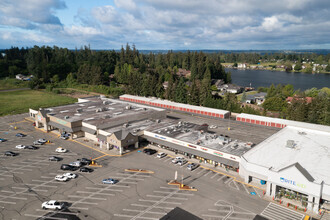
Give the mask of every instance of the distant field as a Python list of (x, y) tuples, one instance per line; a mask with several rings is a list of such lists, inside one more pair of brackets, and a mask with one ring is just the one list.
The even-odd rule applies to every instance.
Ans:
[(0, 91), (3, 90), (13, 89), (20, 88), (25, 88), (29, 87), (28, 85), (28, 81), (21, 81), (16, 79), (10, 78), (8, 79), (1, 79), (0, 82)]
[(41, 107), (49, 107), (75, 103), (77, 99), (65, 96), (58, 95), (51, 93), (41, 91), (31, 90), (26, 90), (24, 91), (0, 92), (0, 116), (18, 114), (28, 112), (29, 108), (35, 109), (39, 109)]

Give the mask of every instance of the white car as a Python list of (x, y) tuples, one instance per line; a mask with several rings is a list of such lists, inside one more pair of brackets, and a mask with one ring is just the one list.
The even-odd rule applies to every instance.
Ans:
[(215, 125), (210, 125), (209, 128), (212, 129), (216, 129), (218, 127)]
[(43, 208), (41, 209), (51, 209), (60, 210), (64, 208), (64, 203), (61, 203), (55, 200), (50, 200), (50, 201), (42, 203), (41, 207)]
[(76, 167), (81, 167), (83, 165), (80, 161), (76, 161), (69, 164), (70, 165)]
[(54, 151), (61, 153), (66, 153), (67, 151), (67, 149), (60, 147), (59, 147)]
[(69, 178), (63, 175), (57, 175), (55, 178), (56, 181), (64, 182), (68, 181)]
[(27, 147), (24, 145), (17, 145), (16, 148), (19, 149), (25, 149)]
[(162, 158), (166, 156), (167, 156), (167, 154), (163, 152), (157, 154), (157, 158)]
[(73, 179), (77, 177), (77, 175), (73, 173), (65, 173), (62, 175), (70, 179)]
[(185, 159), (182, 157), (177, 157), (173, 159), (172, 158), (172, 163), (176, 164), (178, 161), (183, 160)]
[(183, 159), (182, 160), (178, 160), (177, 164), (181, 166), (187, 163), (187, 160)]
[(46, 143), (48, 141), (46, 139), (42, 139), (42, 138), (37, 141), (41, 143)]

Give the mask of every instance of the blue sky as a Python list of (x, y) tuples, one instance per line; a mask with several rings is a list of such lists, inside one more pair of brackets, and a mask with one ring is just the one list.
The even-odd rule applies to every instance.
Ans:
[(111, 1), (99, 0), (0, 0), (0, 48), (8, 48), (12, 46), (25, 47), (31, 47), (35, 45), (43, 45), (65, 47), (72, 49), (87, 45), (94, 49), (118, 49), (127, 43), (136, 45), (137, 49), (220, 49), (237, 50), (246, 49), (330, 49), (330, 0), (324, 0), (185, 0), (115, 0)]

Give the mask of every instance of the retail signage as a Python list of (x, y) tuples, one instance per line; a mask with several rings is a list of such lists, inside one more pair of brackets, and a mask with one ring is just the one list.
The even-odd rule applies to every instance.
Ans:
[(296, 181), (288, 179), (281, 177), (280, 176), (280, 181), (283, 183), (291, 184), (292, 185), (303, 188), (306, 188), (306, 185), (305, 184), (297, 183)]
[(191, 145), (187, 144), (187, 146), (195, 149), (198, 147)]
[(37, 118), (38, 121), (42, 121), (43, 119), (43, 117), (38, 115)]
[(207, 151), (209, 150), (206, 148), (201, 147), (202, 150)]
[(166, 138), (161, 136), (155, 135), (155, 137), (163, 140), (166, 140)]

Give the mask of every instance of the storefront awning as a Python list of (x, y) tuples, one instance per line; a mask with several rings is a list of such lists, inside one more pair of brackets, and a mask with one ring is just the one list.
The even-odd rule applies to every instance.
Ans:
[(63, 131), (71, 133), (75, 132), (72, 128), (68, 127), (65, 126), (55, 122), (51, 121), (50, 122), (49, 120), (48, 125), (53, 126), (53, 127)]
[(141, 136), (144, 138), (151, 142), (152, 142), (165, 146), (184, 152), (198, 156), (218, 162), (235, 168), (239, 168), (239, 163), (235, 161), (230, 160), (225, 158), (220, 157), (210, 154), (199, 151), (186, 147), (169, 142), (155, 138), (146, 136), (144, 135), (145, 136)]
[(101, 135), (97, 135), (97, 138), (101, 141), (102, 141), (106, 142), (107, 140), (107, 136)]
[(95, 135), (96, 134), (96, 130), (91, 129), (83, 126), (82, 128), (81, 126), (81, 130), (88, 133)]

